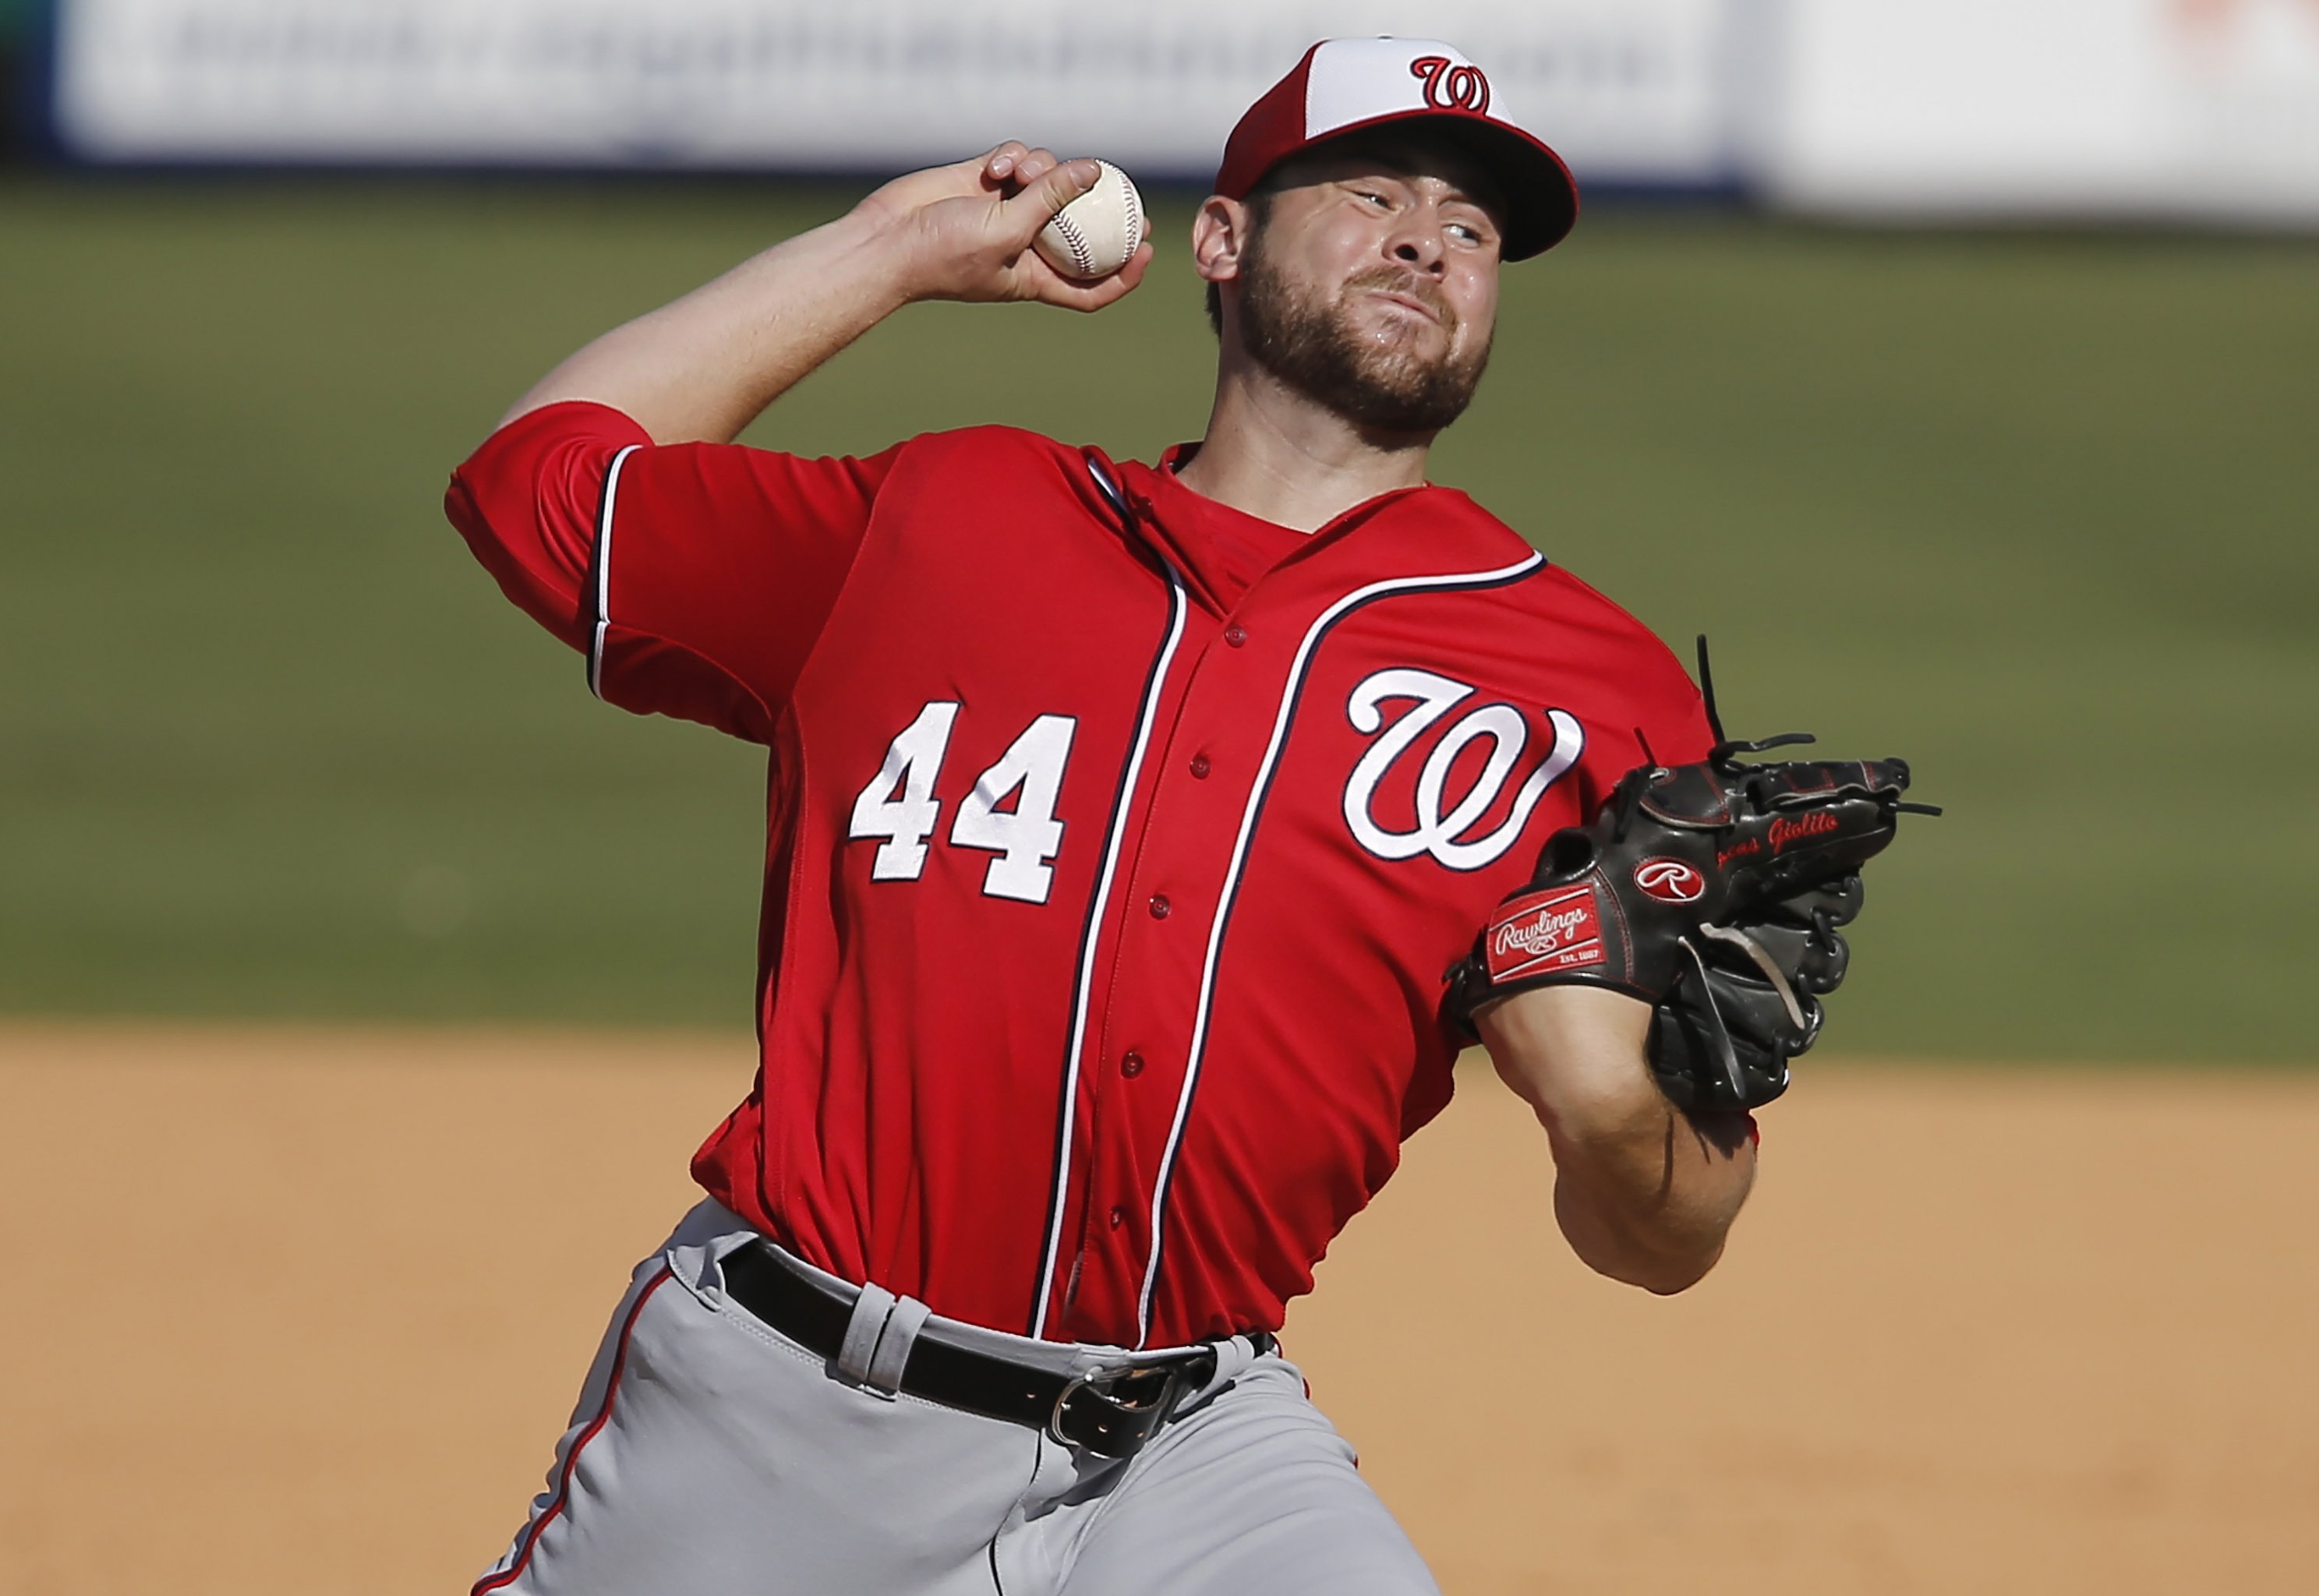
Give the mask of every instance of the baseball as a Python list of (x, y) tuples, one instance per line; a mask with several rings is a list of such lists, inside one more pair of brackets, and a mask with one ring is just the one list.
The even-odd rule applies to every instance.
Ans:
[(1059, 212), (1038, 234), (1034, 246), (1040, 256), (1060, 274), (1075, 281), (1092, 282), (1116, 273), (1132, 258), (1146, 236), (1147, 221), (1139, 193), (1125, 173), (1112, 163), (1098, 161), (1102, 172), (1094, 186)]

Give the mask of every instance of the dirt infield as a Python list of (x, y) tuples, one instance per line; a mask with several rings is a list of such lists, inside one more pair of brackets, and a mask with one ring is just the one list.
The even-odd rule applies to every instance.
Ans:
[[(1587, 1276), (1553, 1237), (1542, 1141), (1520, 1107), (1478, 1073), (1375, 1211), (1356, 1223), (1287, 1329), (1289, 1348), (1455, 1596), (1546, 1592), (2256, 1592), (2319, 1589), (2319, 1077), (1873, 1070), (1828, 1064), (1767, 1118), (1766, 1177), (1722, 1270), (1689, 1295), (1662, 1303)], [(745, 1084), (748, 1044), (724, 1038), (39, 1027), (0, 1028), (0, 1592), (274, 1596), (462, 1591), (517, 1525), (626, 1270), (689, 1201), (684, 1158)]]

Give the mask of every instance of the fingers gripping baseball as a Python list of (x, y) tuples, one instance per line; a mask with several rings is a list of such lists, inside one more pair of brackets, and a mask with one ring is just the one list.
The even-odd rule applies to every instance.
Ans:
[(1072, 283), (1042, 260), (1032, 247), (1040, 231), (1059, 211), (1095, 185), (1102, 168), (1094, 159), (1061, 160), (1051, 151), (1009, 141), (976, 158), (898, 177), (864, 203), (905, 237), (910, 259), (907, 287), (907, 297), (987, 302), (1035, 301), (1089, 311), (1114, 302), (1139, 284), (1151, 254), (1147, 242), (1121, 271), (1096, 283)]
[(1019, 287), (1030, 291), (1014, 295), (1087, 311), (1114, 302), (1138, 284), (1152, 255), (1149, 242), (1141, 243), (1121, 271), (1090, 284), (1065, 278), (1038, 255), (1033, 246), (1040, 233), (1057, 213), (1093, 188), (1102, 176), (1102, 165), (1090, 158), (1061, 161), (1047, 149), (1033, 149), (1015, 155), (1019, 146), (1003, 146), (991, 157), (992, 178), (1001, 184), (1013, 183), (1016, 191), (1001, 202), (1004, 245), (1013, 251), (1010, 265)]

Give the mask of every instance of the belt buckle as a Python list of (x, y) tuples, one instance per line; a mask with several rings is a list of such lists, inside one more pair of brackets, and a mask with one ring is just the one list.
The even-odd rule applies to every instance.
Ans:
[[(1046, 1426), (1047, 1434), (1060, 1445), (1080, 1447), (1097, 1456), (1117, 1459), (1134, 1456), (1165, 1416), (1180, 1387), (1180, 1373), (1170, 1367), (1132, 1367), (1092, 1370), (1069, 1379), (1055, 1401)], [(1065, 1432), (1066, 1417), (1075, 1399), (1083, 1397), (1101, 1404), (1109, 1421), (1097, 1420), (1093, 1434), (1077, 1438)], [(1123, 1402), (1104, 1386), (1146, 1375), (1157, 1378), (1160, 1387), (1153, 1401), (1142, 1403)]]

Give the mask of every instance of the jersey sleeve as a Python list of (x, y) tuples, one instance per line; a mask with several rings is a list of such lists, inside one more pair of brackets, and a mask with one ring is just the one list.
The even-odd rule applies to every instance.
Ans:
[(1670, 765), (1694, 763), (1704, 760), (1716, 743), (1701, 691), (1673, 652), (1648, 634), (1644, 647), (1647, 663), (1638, 672), (1638, 725), (1650, 744), (1645, 749), (1638, 739), (1633, 763), (1655, 762)]
[(1564, 613), (1562, 633), (1584, 665), (1573, 677), (1592, 683), (1581, 714), (1588, 737), (1576, 775), (1581, 816), (1592, 818), (1624, 773), (1642, 764), (1678, 765), (1703, 761), (1715, 741), (1700, 690), (1673, 651), (1638, 619), (1565, 572), (1560, 579), (1580, 601)]
[(627, 710), (689, 718), (756, 742), (767, 740), (842, 588), (897, 450), (867, 458), (812, 459), (733, 445), (654, 446), (637, 423), (609, 407), (573, 401), (532, 411), (501, 428), (453, 476), (446, 512), (511, 600), (587, 658), (591, 690)]

